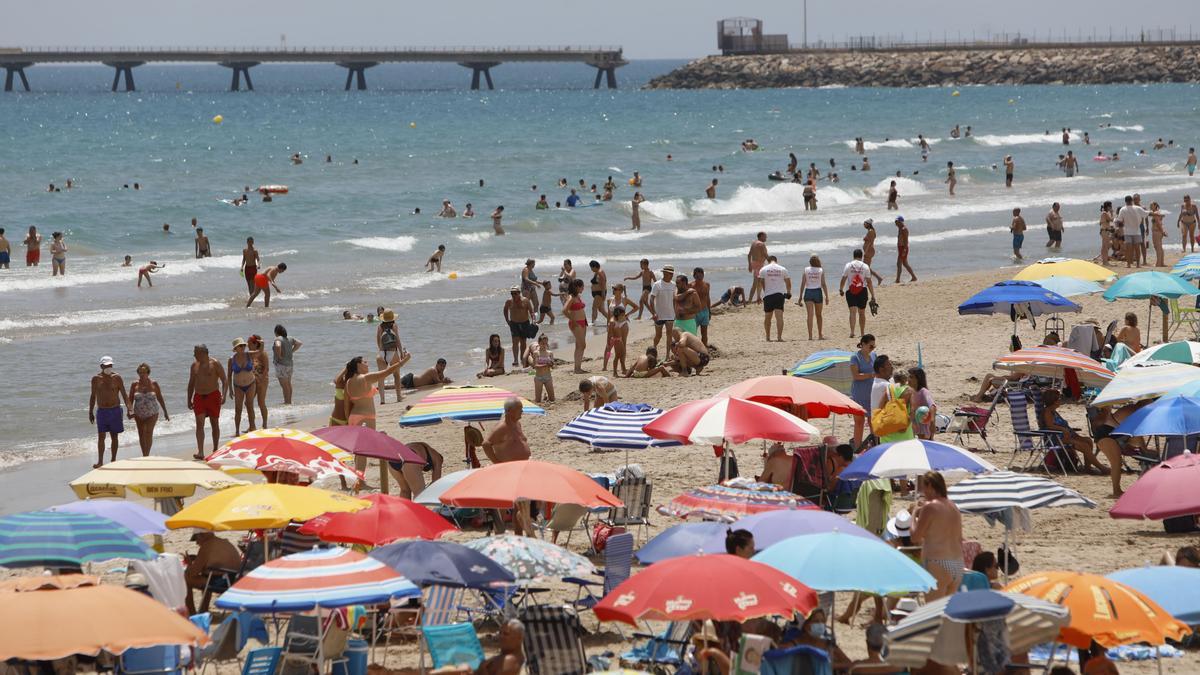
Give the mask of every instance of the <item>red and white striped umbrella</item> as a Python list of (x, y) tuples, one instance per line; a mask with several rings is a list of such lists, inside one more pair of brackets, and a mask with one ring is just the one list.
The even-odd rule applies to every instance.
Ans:
[(353, 461), (352, 455), (332, 444), (309, 433), (291, 429), (278, 428), (258, 430), (239, 436), (224, 445), (205, 459), (208, 464), (216, 468), (239, 470), (273, 471), (296, 474), (318, 481), (340, 476), (353, 481), (363, 480), (363, 476), (347, 465), (346, 460)]
[(1112, 380), (1115, 374), (1097, 361), (1072, 349), (1050, 346), (1037, 346), (1019, 350), (1000, 357), (994, 364), (995, 368), (1045, 377), (1063, 378), (1066, 370), (1075, 370), (1081, 383), (1087, 386), (1102, 387)]
[(768, 405), (733, 397), (720, 397), (689, 402), (675, 407), (644, 427), (642, 431), (654, 438), (676, 440), (683, 443), (720, 445), (741, 443), (755, 439), (806, 443), (821, 436), (820, 431), (810, 424), (794, 416)]

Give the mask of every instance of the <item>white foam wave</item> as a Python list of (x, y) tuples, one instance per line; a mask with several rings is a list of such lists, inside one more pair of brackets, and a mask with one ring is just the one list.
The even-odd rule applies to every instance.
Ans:
[(635, 240), (650, 236), (654, 233), (643, 231), (623, 230), (625, 231), (586, 231), (580, 234), (586, 237), (602, 240), (619, 242)]
[(1176, 164), (1172, 163), (1162, 163), (1156, 165), (1150, 169), (1151, 172), (1160, 174), (1167, 173), (1172, 173), (1176, 171)]
[[(113, 283), (136, 283), (137, 268), (107, 267), (102, 271), (97, 271), (86, 263), (82, 263), (67, 275), (55, 277), (43, 272), (44, 268), (31, 268), (27, 273), (15, 273), (0, 280), (0, 291), (37, 290), (83, 286)], [(164, 277), (184, 276), (201, 272), (207, 269), (236, 269), (240, 266), (241, 256), (230, 255), (198, 259), (166, 260), (158, 259), (166, 264), (157, 272), (157, 276)]]
[(9, 331), (30, 328), (53, 328), (100, 324), (116, 324), (165, 318), (175, 318), (201, 312), (213, 311), (229, 307), (228, 303), (210, 302), (205, 303), (164, 305), (125, 309), (103, 309), (74, 311), (68, 315), (62, 315), (4, 319), (0, 321), (0, 330)]
[(397, 252), (406, 252), (412, 250), (416, 242), (416, 238), (411, 236), (400, 236), (396, 237), (367, 237), (344, 240), (343, 242), (357, 247), (364, 248)]
[(691, 205), (692, 212), (703, 215), (728, 215), (758, 213), (773, 213), (799, 211), (804, 209), (803, 185), (791, 183), (780, 183), (769, 188), (745, 185), (738, 187), (730, 199), (698, 200)]
[[(411, 273), (372, 279), (367, 282), (369, 288), (377, 290), (404, 290), (422, 287), (438, 281), (446, 281), (453, 283), (449, 278), (449, 273), (440, 274), (432, 273)], [(524, 266), (524, 258), (520, 259), (505, 259), (464, 261), (461, 268), (452, 270), (457, 279), (487, 275), (499, 272), (510, 271), (516, 272)]]
[[(683, 199), (669, 199), (661, 201), (646, 201), (640, 204), (640, 212), (658, 220), (671, 222), (685, 220), (688, 216), (687, 209)], [(628, 203), (623, 202), (624, 207), (628, 210)]]
[[(891, 139), (877, 142), (873, 141), (864, 141), (863, 145), (864, 151), (872, 151), (884, 148), (911, 148), (915, 147), (913, 142), (903, 139)], [(854, 139), (843, 141), (847, 147), (853, 149), (857, 146)]]
[(294, 255), (298, 255), (299, 251), (295, 249), (289, 249), (276, 252), (269, 252), (264, 255), (270, 257), (281, 256)]
[(1048, 143), (1061, 143), (1061, 134), (1032, 133), (1028, 134), (988, 135), (976, 135), (972, 136), (976, 143), (990, 147), (998, 147), (1010, 145)]
[(1107, 128), (1114, 130), (1121, 131), (1133, 131), (1140, 132), (1144, 131), (1144, 126), (1139, 124), (1125, 126), (1117, 125), (1113, 125)]
[(917, 180), (911, 178), (901, 177), (889, 177), (881, 180), (876, 185), (865, 190), (866, 194), (872, 197), (879, 198), (886, 198), (889, 191), (891, 182), (895, 180), (898, 193), (902, 198), (917, 195), (928, 194), (928, 190), (924, 184)]
[(495, 236), (493, 233), (479, 232), (473, 232), (469, 233), (461, 233), (456, 235), (456, 239), (462, 242), (471, 244), (483, 242)]
[(615, 173), (623, 173), (623, 172), (619, 167), (611, 166), (607, 169)]

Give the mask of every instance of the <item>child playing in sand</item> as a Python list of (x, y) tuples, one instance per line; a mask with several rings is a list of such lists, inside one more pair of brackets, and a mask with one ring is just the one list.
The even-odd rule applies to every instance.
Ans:
[(665, 366), (658, 364), (658, 351), (653, 347), (647, 348), (644, 356), (640, 357), (631, 368), (625, 371), (624, 377), (641, 378), (648, 378), (658, 376), (666, 378), (671, 377), (671, 371)]
[(148, 265), (139, 268), (137, 286), (141, 287), (143, 277), (151, 288), (153, 286), (150, 275), (162, 268), (165, 267), (165, 263), (161, 265), (152, 260)]
[(613, 378), (619, 375), (618, 366), (623, 370), (627, 370), (625, 360), (629, 329), (629, 324), (626, 318), (626, 311), (624, 306), (618, 305), (612, 309), (612, 319), (607, 326), (607, 343), (604, 355), (603, 370), (607, 370), (610, 356), (612, 357), (613, 371)]
[(534, 403), (542, 404), (544, 389), (547, 402), (554, 402), (555, 398), (553, 384), (552, 372), (555, 362), (554, 354), (549, 350), (549, 337), (543, 333), (538, 339), (536, 345), (529, 348), (526, 355), (526, 363), (532, 366), (534, 370), (533, 380), (534, 384)]

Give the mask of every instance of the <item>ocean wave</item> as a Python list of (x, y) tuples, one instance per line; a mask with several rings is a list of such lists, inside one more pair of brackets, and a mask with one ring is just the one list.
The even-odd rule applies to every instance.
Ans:
[(618, 242), (635, 240), (650, 236), (654, 233), (646, 231), (635, 231), (628, 229), (621, 231), (587, 231), (580, 233), (585, 237), (607, 241), (611, 241)]
[(471, 232), (469, 233), (460, 233), (455, 235), (456, 239), (464, 243), (472, 244), (484, 242), (495, 236), (493, 233), (481, 232)]
[(164, 305), (123, 309), (110, 308), (74, 311), (67, 315), (62, 315), (10, 318), (0, 320), (0, 331), (10, 331), (28, 328), (53, 328), (100, 324), (117, 324), (154, 319), (182, 317), (201, 312), (213, 311), (229, 307), (228, 303), (218, 302)]
[(1139, 124), (1126, 126), (1116, 125), (1112, 125), (1105, 128), (1120, 131), (1131, 131), (1140, 132), (1144, 131), (1144, 126)]
[[(903, 139), (891, 139), (877, 142), (873, 141), (864, 141), (863, 145), (864, 151), (872, 151), (884, 148), (911, 148), (915, 147), (914, 142)], [(844, 144), (851, 149), (855, 149), (856, 143), (854, 139), (844, 141)]]
[(768, 188), (745, 185), (738, 187), (729, 199), (698, 200), (690, 205), (690, 209), (693, 213), (701, 215), (730, 215), (760, 213), (773, 213), (799, 211), (804, 210), (803, 186), (795, 183), (780, 183)]
[(928, 189), (923, 183), (915, 179), (904, 177), (888, 177), (879, 181), (876, 185), (865, 190), (866, 195), (877, 198), (886, 198), (890, 189), (890, 183), (895, 180), (898, 193), (901, 198), (918, 195), (928, 194)]
[(364, 248), (396, 252), (407, 252), (412, 250), (416, 243), (416, 238), (412, 236), (403, 235), (396, 237), (367, 237), (343, 240), (343, 242), (357, 247)]
[[(688, 216), (688, 210), (683, 199), (676, 198), (659, 201), (646, 201), (640, 204), (639, 212), (661, 221), (671, 222), (685, 220)], [(622, 202), (623, 207), (626, 211), (630, 210), (628, 202)]]
[(1160, 174), (1167, 173), (1175, 173), (1177, 164), (1172, 163), (1162, 163), (1156, 165), (1150, 169), (1151, 172)]
[[(494, 260), (469, 260), (461, 262), (461, 266), (443, 274), (431, 273), (413, 273), (374, 278), (368, 281), (366, 287), (375, 290), (405, 290), (426, 286), (437, 281), (446, 281), (453, 283), (449, 276), (452, 272), (457, 279), (487, 275), (510, 270), (517, 273), (524, 265), (524, 259), (496, 259)], [(563, 257), (561, 256), (546, 256), (551, 259)]]
[(1046, 143), (1061, 143), (1061, 133), (1046, 134), (1042, 133), (1031, 133), (1029, 134), (987, 135), (976, 135), (972, 136), (976, 143), (990, 147), (998, 147), (1012, 145)]
[[(79, 267), (70, 268), (72, 272), (64, 276), (53, 277), (45, 272), (46, 268), (31, 268), (25, 273), (14, 273), (11, 277), (0, 280), (0, 291), (37, 290), (83, 286), (113, 283), (136, 283), (137, 275), (137, 267), (109, 267), (103, 271), (96, 271), (85, 264)], [(199, 273), (209, 269), (237, 269), (240, 265), (241, 259), (240, 254), (197, 259), (166, 260), (158, 259), (166, 265), (156, 273), (156, 277), (175, 277)]]

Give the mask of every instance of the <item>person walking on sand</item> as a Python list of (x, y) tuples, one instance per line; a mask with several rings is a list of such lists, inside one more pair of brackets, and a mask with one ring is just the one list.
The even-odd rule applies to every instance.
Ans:
[(1150, 207), (1149, 218), (1151, 222), (1151, 237), (1152, 243), (1155, 253), (1155, 267), (1164, 267), (1164, 251), (1163, 242), (1165, 235), (1163, 224), (1164, 215), (1159, 209), (1159, 204), (1156, 202), (1151, 202)]
[(548, 318), (551, 326), (555, 323), (555, 315), (552, 306), (553, 295), (551, 282), (549, 280), (541, 281), (541, 298), (538, 307), (538, 319), (536, 323), (540, 326), (544, 320)]
[(1018, 260), (1022, 260), (1021, 249), (1024, 239), (1024, 233), (1027, 229), (1024, 219), (1020, 214), (1021, 208), (1013, 208), (1013, 216), (1010, 225), (1010, 231), (1012, 234), (1012, 247), (1014, 257)]
[(758, 232), (755, 241), (751, 243), (747, 256), (748, 264), (748, 270), (752, 276), (752, 284), (749, 297), (746, 302), (761, 302), (763, 291), (762, 282), (759, 276), (759, 270), (766, 264), (768, 253), (766, 242), (767, 236), (765, 232)]
[(252, 296), (255, 291), (255, 281), (260, 263), (260, 256), (259, 251), (255, 248), (253, 236), (246, 239), (246, 246), (243, 250), (241, 264), (241, 272), (247, 286), (248, 294)]
[(640, 231), (640, 205), (646, 201), (641, 192), (635, 192), (635, 193), (631, 201), (631, 229), (635, 231)]
[(124, 430), (123, 424), (124, 412), (121, 407), (123, 401), (127, 409), (132, 407), (121, 376), (113, 370), (114, 363), (111, 356), (103, 356), (100, 360), (100, 372), (92, 378), (88, 410), (89, 422), (97, 425), (97, 437), (98, 459), (92, 468), (100, 468), (103, 464), (105, 440), (106, 434), (110, 441), (110, 462), (116, 460), (119, 442), (118, 437)]
[(922, 547), (921, 557), (923, 566), (937, 581), (937, 588), (926, 594), (926, 602), (953, 594), (960, 588), (964, 570), (962, 552), (962, 523), (960, 510), (948, 497), (945, 480), (940, 472), (929, 471), (923, 474), (920, 489), (922, 494), (913, 513), (912, 542)]
[(228, 361), (227, 370), (229, 377), (223, 386), (223, 398), (228, 399), (232, 390), (234, 398), (235, 437), (241, 434), (240, 425), (243, 408), (245, 408), (249, 422), (247, 432), (253, 431), (257, 428), (253, 401), (257, 393), (257, 378), (254, 372), (253, 359), (247, 350), (247, 342), (241, 337), (232, 340), (233, 354)]
[(661, 278), (652, 285), (649, 297), (651, 312), (651, 318), (655, 324), (655, 332), (653, 346), (656, 350), (665, 330), (669, 347), (671, 332), (674, 328), (675, 312), (675, 301), (677, 290), (673, 281), (674, 269), (672, 265), (666, 265), (660, 270)]
[(809, 261), (809, 266), (805, 268), (802, 280), (801, 298), (797, 303), (806, 306), (808, 339), (813, 341), (813, 330), (814, 316), (817, 323), (818, 339), (824, 340), (822, 311), (828, 292), (825, 274), (818, 256), (812, 255)]
[(23, 242), (26, 248), (26, 267), (35, 267), (39, 265), (40, 261), (41, 245), (43, 240), (42, 235), (38, 233), (36, 226), (30, 226), (28, 232)]
[(166, 421), (170, 420), (162, 393), (158, 383), (150, 378), (151, 367), (145, 363), (140, 363), (136, 371), (139, 378), (129, 386), (128, 400), (131, 402), (128, 414), (135, 422), (142, 456), (149, 456), (152, 448), (154, 431), (160, 412)]
[(896, 277), (895, 281), (898, 285), (901, 280), (902, 271), (907, 271), (911, 278), (911, 282), (916, 282), (917, 278), (908, 262), (909, 246), (909, 232), (903, 216), (897, 216), (895, 220), (895, 224), (897, 228), (897, 254)]
[(187, 387), (187, 408), (193, 411), (195, 418), (195, 432), (197, 448), (194, 458), (198, 460), (204, 460), (204, 424), (206, 419), (210, 421), (214, 453), (219, 446), (219, 418), (224, 399), (222, 392), (226, 389), (226, 372), (217, 359), (211, 357), (207, 345), (200, 344), (193, 347), (194, 361), (191, 365)]
[(896, 181), (891, 180), (887, 196), (887, 210), (898, 210), (898, 198), (899, 196)]
[(637, 308), (638, 313), (634, 320), (640, 320), (644, 309), (650, 309), (649, 296), (651, 287), (657, 278), (653, 271), (649, 268), (649, 260), (644, 258), (639, 261), (640, 268), (638, 272), (629, 277), (625, 277), (622, 281), (627, 281), (640, 280), (641, 288), (641, 292)]
[(1142, 265), (1143, 254), (1141, 250), (1142, 242), (1139, 228), (1143, 219), (1148, 215), (1147, 211), (1139, 205), (1135, 204), (1132, 196), (1127, 195), (1124, 199), (1125, 205), (1117, 212), (1116, 219), (1124, 229), (1124, 249), (1127, 269), (1131, 266), (1132, 262), (1136, 262), (1139, 269)]
[(289, 336), (284, 326), (277, 324), (274, 329), (275, 338), (273, 344), (273, 363), (276, 376), (281, 388), (285, 405), (292, 405), (293, 390), (292, 381), (294, 366), (294, 353), (302, 347), (302, 342)]
[(1060, 249), (1062, 245), (1062, 238), (1064, 226), (1063, 222), (1063, 218), (1060, 212), (1060, 203), (1054, 202), (1045, 219), (1047, 230), (1048, 240), (1045, 246), (1048, 248)]
[(1100, 211), (1099, 224), (1101, 239), (1101, 248), (1100, 255), (1093, 259), (1099, 259), (1102, 265), (1108, 265), (1111, 251), (1114, 244), (1113, 240), (1116, 228), (1114, 224), (1114, 219), (1112, 211), (1112, 201), (1107, 201), (1102, 204)]
[[(863, 261), (867, 266), (871, 266), (874, 257), (876, 253), (875, 244), (877, 233), (873, 225), (873, 219), (867, 219), (863, 222), (863, 226), (866, 232), (863, 238)], [(883, 285), (884, 279), (873, 268), (871, 274), (879, 285)]]
[(606, 302), (608, 285), (606, 272), (602, 268), (600, 263), (596, 260), (591, 260), (588, 265), (594, 275), (590, 280), (590, 290), (592, 299), (591, 312), (591, 323), (595, 325), (598, 315), (604, 316), (607, 322), (609, 318), (607, 311)]
[(955, 169), (952, 161), (947, 161), (947, 177), (945, 181), (949, 188), (949, 196), (955, 196), (955, 189), (957, 182)]
[(1196, 246), (1196, 239), (1197, 223), (1200, 218), (1197, 207), (1189, 195), (1184, 195), (1177, 219), (1177, 226), (1180, 230), (1182, 239), (1181, 252), (1190, 250), (1194, 253)]
[(866, 309), (869, 301), (874, 304), (875, 299), (872, 272), (869, 266), (863, 262), (863, 253), (861, 249), (856, 249), (853, 253), (853, 259), (845, 265), (839, 284), (839, 295), (844, 296), (849, 309), (850, 337), (855, 338), (855, 319), (858, 318), (859, 333), (865, 335)]
[(782, 342), (782, 336), (784, 324), (784, 308), (787, 299), (791, 299), (791, 280), (786, 268), (779, 264), (775, 256), (770, 256), (767, 263), (759, 270), (759, 275), (763, 282), (764, 331), (767, 342), (771, 341), (771, 326), (773, 318), (776, 324), (776, 341)]
[(499, 205), (492, 213), (491, 216), (493, 222), (494, 234), (498, 236), (506, 234), (502, 226), (502, 222), (504, 207)]
[(1003, 161), (1005, 172), (1005, 184), (1006, 188), (1012, 188), (1015, 166), (1013, 159), (1011, 155), (1006, 155)]
[(514, 367), (519, 366), (519, 360), (527, 348), (527, 340), (533, 338), (539, 329), (531, 322), (535, 310), (527, 297), (522, 295), (518, 286), (513, 286), (510, 290), (510, 298), (504, 302), (502, 312), (504, 319), (510, 330), (512, 361)]
[[(268, 411), (266, 401), (269, 382), (269, 372), (271, 360), (266, 354), (262, 337), (253, 333), (247, 340), (248, 346), (248, 352), (252, 358), (254, 366), (254, 373), (256, 378), (255, 395), (259, 408), (261, 428), (268, 428)], [(252, 405), (253, 401), (247, 404)]]
[(277, 265), (269, 267), (263, 272), (257, 273), (253, 278), (254, 288), (245, 306), (249, 308), (260, 292), (264, 294), (264, 308), (269, 308), (272, 287), (277, 292), (282, 292), (276, 283), (277, 276), (281, 273), (287, 270), (287, 264), (282, 262)]
[(555, 358), (553, 353), (549, 348), (549, 337), (545, 333), (538, 337), (536, 345), (531, 347), (525, 359), (533, 369), (534, 402), (540, 405), (543, 400), (543, 391), (547, 402), (555, 402), (552, 370), (555, 364)]

